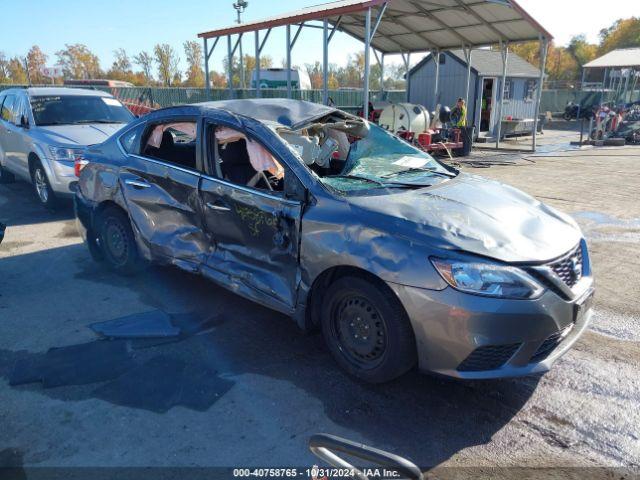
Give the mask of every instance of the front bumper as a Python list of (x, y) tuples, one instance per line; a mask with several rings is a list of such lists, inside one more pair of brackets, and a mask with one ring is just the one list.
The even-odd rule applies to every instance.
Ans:
[(78, 179), (75, 175), (74, 162), (66, 161), (60, 161), (48, 160), (46, 168), (49, 181), (52, 189), (58, 196), (69, 197), (73, 196)]
[(421, 370), (464, 379), (485, 379), (528, 375), (548, 371), (553, 363), (573, 345), (587, 327), (592, 315), (591, 302), (594, 290), (592, 277), (584, 277), (579, 286), (579, 293), (574, 300), (568, 301), (549, 290), (536, 300), (509, 300), (477, 296), (460, 292), (450, 287), (440, 291), (429, 290), (389, 283), (404, 306), (412, 324), (416, 339), (419, 364)]

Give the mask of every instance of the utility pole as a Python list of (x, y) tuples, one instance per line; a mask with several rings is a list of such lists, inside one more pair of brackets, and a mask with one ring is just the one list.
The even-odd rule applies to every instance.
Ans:
[[(244, 59), (243, 56), (242, 37), (239, 38), (240, 74), (240, 88), (243, 89), (245, 88)], [(238, 0), (232, 5), (237, 12), (237, 19), (235, 23), (242, 24), (241, 15), (245, 10), (248, 6), (248, 1), (244, 0)], [(228, 67), (231, 68), (231, 65)]]

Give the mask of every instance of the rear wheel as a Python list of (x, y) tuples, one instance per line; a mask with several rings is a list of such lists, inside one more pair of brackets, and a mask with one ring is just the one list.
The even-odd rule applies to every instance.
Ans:
[(359, 277), (348, 276), (339, 279), (330, 286), (324, 297), (322, 319), (322, 329), (325, 340), (336, 361), (352, 375), (372, 383), (379, 383), (391, 380), (403, 374), (413, 367), (416, 362), (416, 352), (415, 339), (412, 328), (403, 307), (387, 286)]
[[(116, 208), (111, 207), (104, 210), (100, 215), (97, 226), (99, 246), (105, 263), (115, 272), (127, 275), (131, 275), (140, 271), (144, 265), (137, 248), (133, 231), (128, 217), (123, 211)], [(94, 251), (92, 255), (95, 259)]]
[(50, 210), (55, 210), (57, 203), (57, 199), (52, 189), (45, 171), (40, 161), (36, 161), (33, 165), (31, 171), (32, 184), (37, 197), (41, 205)]

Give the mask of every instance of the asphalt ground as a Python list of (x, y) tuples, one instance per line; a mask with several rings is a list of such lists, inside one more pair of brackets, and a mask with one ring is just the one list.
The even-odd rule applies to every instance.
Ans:
[[(493, 467), (581, 468), (572, 472), (580, 478), (604, 472), (585, 468), (639, 467), (640, 461), (640, 306), (637, 300), (640, 289), (640, 176), (638, 148), (571, 149), (556, 131), (558, 148), (546, 147), (540, 155), (512, 154), (509, 161), (491, 165), (491, 158), (506, 160), (497, 153), (480, 152), (473, 159), (485, 159), (481, 165), (463, 164), (462, 170), (507, 182), (573, 215), (584, 229), (591, 253), (597, 282), (595, 317), (589, 330), (549, 373), (542, 376), (479, 382), (460, 382), (412, 372), (392, 383), (373, 386), (349, 378), (334, 363), (318, 334), (303, 335), (290, 319), (245, 300), (201, 278), (172, 268), (153, 267), (137, 277), (122, 278), (93, 262), (77, 234), (70, 204), (53, 215), (39, 208), (27, 183), (0, 185), (0, 219), (9, 225), (0, 250), (0, 464), (29, 467), (118, 467), (307, 466), (320, 463), (308, 452), (308, 437), (317, 432), (331, 433), (402, 455), (424, 467), (438, 467), (433, 472), (484, 472)], [(89, 325), (143, 312), (168, 316), (186, 332), (177, 339), (101, 341)], [(546, 145), (554, 145), (553, 135), (547, 135)]]

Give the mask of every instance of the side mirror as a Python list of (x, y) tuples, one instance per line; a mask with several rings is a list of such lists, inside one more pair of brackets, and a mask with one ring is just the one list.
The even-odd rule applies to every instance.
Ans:
[(27, 129), (29, 129), (29, 124), (28, 120), (25, 115), (22, 115), (20, 119), (20, 127)]

